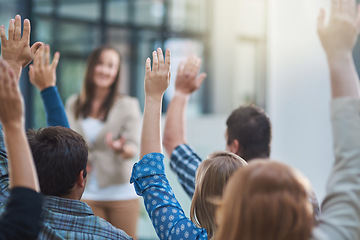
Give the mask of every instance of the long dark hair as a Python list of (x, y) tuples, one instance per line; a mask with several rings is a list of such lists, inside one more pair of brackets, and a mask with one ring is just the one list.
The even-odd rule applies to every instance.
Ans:
[(117, 91), (120, 81), (120, 74), (121, 56), (118, 50), (110, 46), (101, 46), (92, 51), (87, 61), (87, 65), (85, 77), (83, 83), (82, 89), (77, 101), (75, 109), (75, 115), (76, 119), (81, 116), (85, 118), (89, 116), (91, 109), (92, 101), (94, 97), (95, 88), (93, 76), (94, 76), (94, 70), (99, 60), (101, 53), (106, 50), (113, 50), (118, 54), (119, 58), (119, 68), (114, 81), (110, 87), (110, 91), (109, 93), (101, 105), (98, 115), (104, 114), (104, 119), (101, 120), (106, 120), (109, 112), (114, 102), (117, 95)]

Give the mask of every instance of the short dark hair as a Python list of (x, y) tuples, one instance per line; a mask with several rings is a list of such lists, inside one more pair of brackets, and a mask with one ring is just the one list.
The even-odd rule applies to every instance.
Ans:
[(71, 190), (74, 186), (77, 180), (79, 173), (84, 169), (84, 177), (86, 177), (86, 168), (88, 156), (88, 151), (87, 146), (82, 136), (74, 131), (68, 128), (56, 126), (57, 127), (49, 127), (37, 130), (29, 130), (27, 134), (28, 139), (33, 156), (39, 180), (41, 192), (46, 195), (58, 196), (60, 197), (69, 194)]
[(239, 143), (239, 151), (237, 154), (245, 160), (247, 161), (251, 160), (255, 158), (268, 158), (270, 155), (271, 131), (271, 124), (269, 119), (263, 109), (259, 108), (254, 105), (247, 106), (241, 106), (233, 111), (226, 121), (227, 127), (227, 136), (228, 134), (227, 144), (230, 145), (235, 138)]

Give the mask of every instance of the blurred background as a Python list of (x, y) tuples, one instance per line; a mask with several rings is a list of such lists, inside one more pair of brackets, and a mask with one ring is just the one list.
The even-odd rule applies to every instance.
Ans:
[[(242, 104), (253, 103), (265, 109), (271, 119), (273, 127), (272, 158), (289, 164), (299, 169), (309, 178), (320, 201), (324, 198), (326, 181), (333, 161), (333, 156), (329, 106), (330, 93), (328, 69), (325, 56), (316, 34), (317, 15), (320, 8), (324, 8), (328, 14), (330, 0), (313, 1), (309, 0), (292, 1), (282, 0), (83, 0), (0, 0), (0, 24), (7, 28), (9, 20), (19, 13), (24, 18), (30, 18), (32, 26), (31, 42), (40, 41), (50, 44), (52, 52), (61, 51), (61, 57), (57, 72), (57, 86), (64, 102), (71, 95), (80, 91), (87, 58), (91, 50), (101, 44), (109, 44), (115, 46), (122, 54), (122, 71), (120, 92), (139, 98), (142, 108), (144, 95), (143, 87), (144, 67), (145, 60), (156, 47), (170, 48), (172, 56), (172, 83), (174, 83), (178, 64), (189, 56), (196, 55), (202, 58), (202, 70), (208, 74), (200, 91), (193, 95), (187, 112), (188, 122), (188, 141), (198, 151), (200, 156), (204, 158), (213, 151), (225, 149), (225, 120), (232, 110)], [(45, 127), (45, 116), (40, 97), (36, 89), (30, 85), (26, 68), (22, 75), (21, 86), (26, 104), (26, 121), (29, 128)], [(139, 239), (157, 239), (145, 211), (142, 209), (142, 218), (139, 224)], [(175, 193), (188, 214), (191, 200), (186, 196), (169, 169), (168, 174)], [(173, 94), (173, 86), (170, 86), (164, 98), (164, 118), (166, 111), (166, 107)], [(359, 46), (357, 45), (354, 52), (356, 64), (359, 70)]]

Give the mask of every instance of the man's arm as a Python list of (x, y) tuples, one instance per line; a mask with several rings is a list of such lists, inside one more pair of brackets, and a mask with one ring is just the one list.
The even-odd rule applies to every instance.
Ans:
[(49, 45), (44, 45), (39, 49), (35, 55), (33, 63), (30, 67), (29, 74), (30, 81), (40, 92), (45, 110), (46, 116), (47, 126), (58, 126), (69, 127), (69, 125), (62, 101), (56, 87), (56, 70), (60, 57), (60, 53), (58, 52), (55, 53), (51, 65), (50, 62), (50, 49)]
[(6, 62), (1, 60), (0, 65), (1, 70), (0, 75), (0, 120), (2, 124), (9, 163), (10, 181), (10, 185), (12, 188), (17, 187), (26, 187), (38, 191), (40, 190), (38, 180), (29, 145), (27, 141), (24, 124), (23, 103), (20, 91), (16, 82), (16, 78), (10, 67)]
[(8, 35), (9, 39), (6, 38), (5, 29), (3, 25), (0, 27), (1, 47), (1, 56), (9, 65), (16, 77), (17, 82), (19, 82), (20, 77), (22, 69), (28, 65), (33, 59), (35, 54), (38, 49), (42, 44), (41, 42), (35, 42), (30, 48), (30, 32), (31, 30), (30, 25), (30, 21), (27, 19), (24, 20), (23, 27), (23, 33), (21, 37), (21, 19), (20, 15), (16, 15), (15, 19), (11, 19), (9, 24)]
[(186, 114), (186, 110), (190, 96), (193, 92), (199, 89), (206, 75), (205, 73), (198, 74), (200, 68), (201, 62), (200, 58), (194, 57), (190, 57), (185, 63), (181, 63), (178, 68), (175, 85), (175, 92), (174, 96), (170, 102), (167, 110), (166, 123), (165, 121), (164, 134), (163, 145), (168, 155), (170, 156), (175, 148), (179, 145), (186, 143), (186, 119), (185, 121)]
[[(36, 239), (41, 229), (41, 219), (42, 197), (38, 192), (40, 191), (37, 175), (32, 156), (25, 132), (22, 97), (20, 93), (15, 75), (8, 64), (4, 61), (0, 59), (0, 120), (4, 129), (5, 139), (8, 157), (8, 162), (11, 192), (9, 197), (4, 214), (0, 217), (0, 239)], [(6, 187), (1, 191), (5, 191)], [(1, 156), (3, 159), (5, 156)]]
[(198, 74), (202, 60), (196, 57), (190, 57), (187, 61), (180, 64), (178, 68), (175, 85), (175, 92), (174, 96), (170, 102), (168, 107), (164, 131), (163, 145), (170, 159), (170, 164), (171, 168), (177, 175), (180, 183), (191, 199), (195, 188), (195, 182), (196, 168), (200, 165), (201, 160), (196, 153), (192, 150), (190, 146), (186, 145), (186, 110), (191, 94), (195, 91), (199, 89), (206, 75), (205, 73)]
[(332, 121), (335, 156), (335, 162), (327, 184), (327, 191), (326, 196), (322, 204), (322, 209), (317, 227), (313, 231), (313, 239), (327, 239), (331, 240), (346, 239), (360, 239), (360, 126), (360, 104), (359, 79), (354, 66), (352, 55), (352, 51), (356, 41), (360, 28), (360, 13), (356, 11), (355, 0), (333, 0), (331, 6), (331, 11), (329, 23), (325, 26), (324, 21), (325, 16), (323, 9), (320, 14), (318, 24), (318, 32), (323, 47), (326, 53), (330, 71), (330, 80), (332, 91)]

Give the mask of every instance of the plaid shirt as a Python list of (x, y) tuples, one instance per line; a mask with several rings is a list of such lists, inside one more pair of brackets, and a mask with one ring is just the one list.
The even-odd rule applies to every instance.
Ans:
[[(43, 215), (44, 221), (44, 226), (41, 231), (38, 239), (86, 239), (121, 239), (119, 240), (132, 239), (123, 231), (116, 228), (106, 221), (94, 215), (90, 207), (86, 203), (76, 200), (67, 199), (53, 196), (45, 196)], [(0, 211), (2, 215), (5, 209), (5, 204), (10, 195), (7, 159), (6, 153), (4, 147), (2, 134), (0, 130)]]
[(181, 144), (174, 149), (171, 155), (170, 162), (170, 166), (173, 171), (177, 174), (179, 182), (180, 182), (183, 188), (191, 199), (193, 195), (195, 188), (195, 182), (196, 172), (198, 167), (202, 161), (202, 160), (194, 151), (190, 146), (185, 144)]
[(44, 226), (39, 236), (39, 239), (109, 239), (132, 239), (123, 231), (116, 228), (102, 218), (94, 216), (94, 215), (90, 207), (85, 203), (80, 201), (53, 196), (45, 196), (44, 209), (45, 207), (44, 216), (45, 214)]

